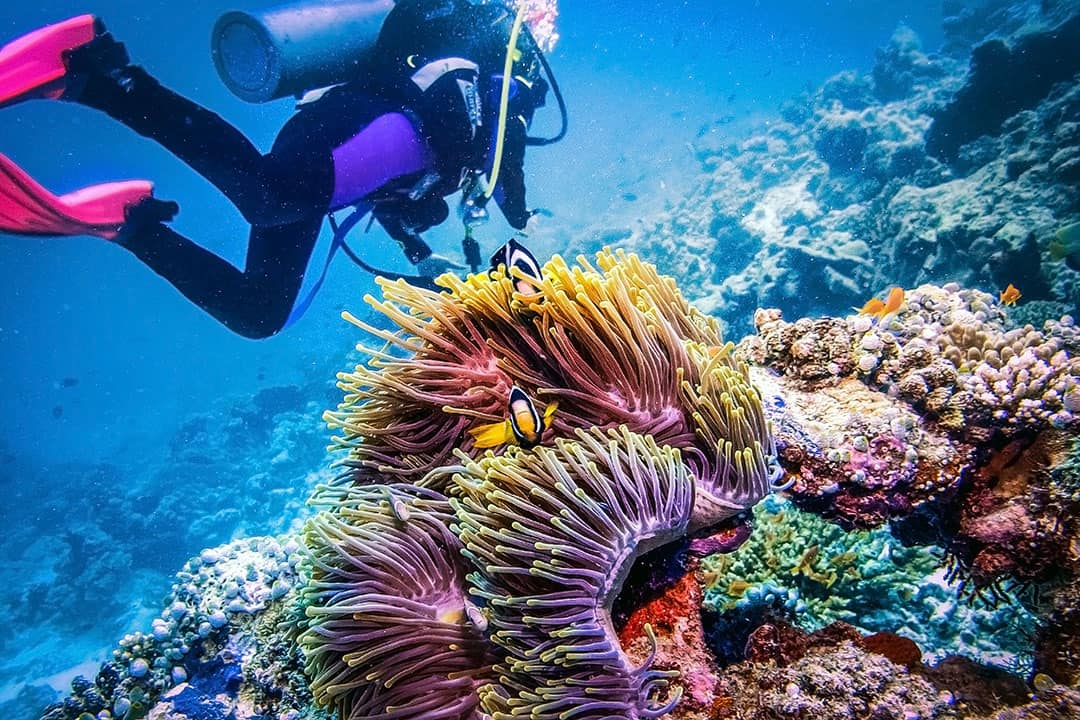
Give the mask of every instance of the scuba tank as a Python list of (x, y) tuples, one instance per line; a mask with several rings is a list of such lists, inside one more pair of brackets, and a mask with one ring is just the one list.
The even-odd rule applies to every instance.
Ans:
[(394, 6), (394, 0), (310, 0), (278, 6), (262, 12), (231, 11), (221, 16), (212, 30), (211, 43), (213, 60), (220, 77), (228, 89), (243, 100), (259, 103), (288, 96), (299, 96), (309, 90), (337, 84), (355, 76), (356, 70), (374, 45), (386, 16)]

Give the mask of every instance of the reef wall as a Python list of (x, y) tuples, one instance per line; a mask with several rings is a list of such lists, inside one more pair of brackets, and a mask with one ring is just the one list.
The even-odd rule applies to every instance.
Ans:
[(629, 221), (605, 221), (584, 234), (598, 244), (614, 243), (659, 260), (661, 271), (677, 273), (696, 305), (726, 321), (734, 337), (751, 332), (749, 319), (757, 307), (779, 307), (793, 317), (839, 312), (890, 286), (953, 282), (995, 293), (1013, 282), (1028, 301), (1052, 302), (1039, 321), (1075, 310), (1080, 302), (1080, 275), (1049, 257), (1048, 246), (1056, 231), (1080, 218), (1076, 189), (1080, 161), (1080, 89), (1075, 51), (1080, 8), (1075, 2), (1016, 3), (990, 2), (971, 8), (946, 3), (946, 44), (943, 52), (925, 52), (913, 32), (901, 26), (868, 73), (843, 72), (827, 80), (818, 90), (785, 103), (778, 119), (754, 136), (732, 143), (720, 125), (703, 127), (691, 144), (702, 171), (686, 198), (660, 213)]

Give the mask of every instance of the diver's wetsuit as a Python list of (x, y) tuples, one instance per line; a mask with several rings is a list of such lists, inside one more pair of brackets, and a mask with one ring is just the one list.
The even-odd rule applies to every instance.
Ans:
[[(486, 170), (497, 118), (495, 104), (512, 17), (498, 5), (472, 5), (467, 0), (399, 0), (385, 21), (372, 60), (359, 77), (302, 106), (280, 132), (268, 154), (262, 154), (241, 133), (217, 115), (167, 89), (138, 66), (125, 65), (109, 73), (88, 73), (71, 99), (103, 111), (143, 135), (158, 142), (219, 188), (252, 225), (243, 272), (150, 216), (141, 218), (136, 207), (116, 239), (193, 301), (238, 334), (254, 338), (268, 337), (284, 327), (297, 300), (326, 212), (362, 201), (372, 206), (374, 215), (415, 264), (431, 252), (418, 234), (449, 216), (444, 196), (457, 191), (465, 171)], [(524, 58), (515, 65), (515, 93), (495, 199), (512, 227), (523, 228), (528, 218), (523, 177), (525, 129), (547, 90), (533, 61)], [(78, 49), (68, 61), (77, 73)]]

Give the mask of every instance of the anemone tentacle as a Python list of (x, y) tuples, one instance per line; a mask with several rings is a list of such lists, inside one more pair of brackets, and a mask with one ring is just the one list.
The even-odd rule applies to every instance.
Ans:
[(328, 508), (313, 516), (306, 527), (311, 579), (304, 590), (308, 622), (299, 640), (306, 657), (306, 670), (317, 702), (337, 710), (343, 720), (377, 718), (381, 720), (471, 720), (478, 718), (476, 686), (485, 679), (490, 667), (486, 641), (469, 618), (459, 540), (449, 531), (451, 511), (448, 501), (434, 491), (406, 485), (343, 488), (326, 485), (318, 491), (316, 502)]
[[(325, 413), (337, 448), (346, 452), (340, 478), (319, 490), (315, 502), (325, 507), (308, 525), (312, 581), (304, 597), (311, 607), (304, 642), (316, 697), (348, 718), (464, 720), (651, 718), (665, 714), (679, 699), (667, 686), (671, 674), (628, 662), (610, 622), (610, 605), (635, 557), (660, 544), (707, 528), (763, 498), (777, 481), (774, 445), (759, 392), (751, 385), (747, 368), (722, 341), (718, 322), (694, 309), (669, 279), (633, 255), (605, 250), (595, 260), (551, 258), (537, 279), (503, 268), (461, 279), (444, 274), (441, 293), (380, 279), (383, 299), (365, 299), (397, 329), (387, 331), (345, 315), (383, 347), (358, 346), (370, 359), (337, 379), (345, 397), (336, 411)], [(508, 419), (510, 390), (517, 386), (553, 420), (533, 450), (502, 445), (486, 450), (476, 447), (473, 430)], [(516, 292), (515, 281), (525, 280), (535, 292)], [(379, 486), (388, 479), (411, 484)]]
[(487, 606), (490, 639), (505, 651), (505, 658), (494, 665), (501, 689), (481, 689), (481, 707), (494, 718), (527, 717), (542, 720), (573, 716), (577, 718), (646, 717), (664, 706), (655, 703), (670, 674), (634, 666), (623, 653), (611, 624), (610, 608), (635, 557), (685, 534), (693, 503), (693, 482), (677, 450), (623, 427), (605, 432), (597, 428), (576, 433), (575, 440), (559, 439), (554, 446), (467, 461), (456, 478), (451, 503), (456, 513), (455, 529), (475, 570), (468, 577), (472, 593)]

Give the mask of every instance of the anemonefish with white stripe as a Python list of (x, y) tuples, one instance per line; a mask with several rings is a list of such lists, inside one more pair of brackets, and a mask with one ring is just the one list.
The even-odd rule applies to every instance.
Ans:
[(501, 422), (481, 425), (470, 430), (476, 448), (488, 448), (511, 444), (516, 444), (528, 449), (540, 443), (543, 432), (551, 426), (553, 416), (557, 408), (557, 402), (552, 402), (547, 405), (542, 416), (526, 393), (515, 385), (511, 390), (507, 406), (507, 419)]
[[(501, 265), (513, 281), (515, 290), (523, 296), (530, 296), (537, 295), (542, 281), (542, 273), (538, 262), (528, 249), (515, 239), (513, 237), (491, 256), (491, 270), (498, 271)], [(516, 276), (510, 271), (516, 267), (525, 277)]]

